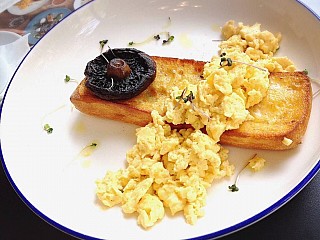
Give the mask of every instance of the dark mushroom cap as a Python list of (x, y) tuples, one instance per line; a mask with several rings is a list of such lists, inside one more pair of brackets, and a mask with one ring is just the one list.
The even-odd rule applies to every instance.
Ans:
[[(154, 60), (144, 52), (133, 48), (118, 48), (116, 49), (110, 49), (94, 59), (88, 63), (84, 73), (86, 77), (86, 86), (97, 96), (106, 100), (123, 100), (132, 98), (138, 95), (148, 87), (153, 81), (156, 75), (156, 64)], [(107, 73), (110, 61), (115, 58), (119, 58), (125, 61), (131, 70), (125, 78), (121, 79), (113, 76)]]

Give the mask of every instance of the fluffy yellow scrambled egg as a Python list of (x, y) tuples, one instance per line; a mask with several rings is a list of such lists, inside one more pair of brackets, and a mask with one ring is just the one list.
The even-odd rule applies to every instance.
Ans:
[(199, 130), (189, 129), (181, 129), (183, 130), (171, 129), (169, 124), (165, 123), (165, 117), (160, 116), (157, 111), (152, 111), (153, 122), (144, 127), (137, 129), (137, 143), (132, 149), (127, 152), (127, 157), (128, 167), (114, 172), (108, 172), (103, 179), (97, 181), (97, 193), (98, 197), (106, 206), (111, 207), (117, 204), (121, 204), (123, 212), (128, 213), (138, 212), (138, 223), (145, 228), (153, 226), (156, 222), (164, 217), (164, 207), (168, 207), (173, 215), (178, 212), (183, 211), (187, 222), (193, 224), (196, 222), (197, 218), (203, 215), (203, 206), (205, 206), (207, 193), (206, 189), (210, 186), (214, 179), (218, 179), (233, 174), (234, 168), (227, 160), (227, 155), (228, 151), (215, 143), (208, 135), (203, 133)]
[(261, 157), (257, 156), (254, 156), (253, 158), (249, 160), (249, 165), (250, 169), (252, 169), (254, 171), (260, 171), (265, 165), (265, 159)]
[[(281, 38), (280, 34), (275, 35), (268, 31), (260, 31), (260, 24), (246, 26), (241, 23), (236, 24), (231, 20), (223, 26), (222, 33), (226, 40), (221, 42), (219, 55), (212, 57), (211, 61), (205, 64), (203, 73), (204, 79), (195, 85), (185, 83), (188, 88), (182, 89), (174, 87), (165, 103), (165, 115), (161, 117), (157, 111), (152, 112), (153, 121), (145, 127), (137, 129), (137, 144), (127, 152), (127, 168), (112, 172), (108, 171), (104, 178), (97, 180), (97, 195), (104, 205), (111, 207), (117, 204), (121, 204), (123, 212), (128, 213), (138, 212), (138, 224), (145, 228), (151, 227), (158, 221), (164, 217), (164, 208), (168, 208), (172, 214), (182, 211), (188, 223), (193, 224), (204, 214), (203, 209), (206, 203), (207, 189), (216, 179), (232, 175), (235, 167), (228, 162), (228, 151), (219, 145), (220, 137), (224, 131), (237, 128), (245, 121), (251, 118), (248, 108), (257, 104), (266, 96), (269, 85), (268, 74), (273, 71), (294, 71), (294, 66), (289, 59), (272, 57), (279, 47)], [(171, 128), (168, 123), (179, 124), (190, 124), (193, 128), (177, 130)], [(256, 170), (263, 165), (261, 159), (254, 159), (251, 164)], [(204, 127), (207, 134), (203, 133)]]
[(185, 103), (178, 98), (184, 90), (176, 88), (172, 89), (171, 100), (166, 103), (166, 116), (168, 121), (176, 124), (187, 123), (192, 125), (196, 130), (205, 127), (209, 136), (218, 142), (222, 133), (227, 130), (239, 128), (240, 124), (252, 117), (247, 109), (257, 104), (266, 96), (269, 85), (269, 77), (270, 72), (279, 71), (294, 71), (295, 68), (292, 62), (286, 57), (272, 57), (279, 47), (281, 38), (281, 34), (273, 35), (270, 31), (260, 31), (260, 24), (255, 24), (252, 26), (246, 26), (240, 23), (236, 26), (234, 21), (230, 20), (222, 27), (222, 34), (226, 39), (220, 43), (220, 55), (212, 57), (211, 61), (205, 64), (203, 74), (204, 80), (195, 85), (189, 84), (184, 96), (188, 96), (192, 92), (194, 99)]

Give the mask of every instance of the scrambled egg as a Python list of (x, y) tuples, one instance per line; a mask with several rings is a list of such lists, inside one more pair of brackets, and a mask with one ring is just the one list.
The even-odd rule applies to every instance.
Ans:
[[(164, 209), (168, 208), (172, 215), (182, 211), (188, 224), (194, 224), (198, 218), (204, 215), (203, 208), (206, 203), (207, 190), (215, 179), (219, 179), (233, 174), (235, 167), (228, 162), (228, 150), (219, 145), (220, 136), (227, 130), (238, 128), (243, 122), (252, 118), (248, 109), (257, 104), (266, 96), (269, 85), (268, 73), (275, 71), (294, 71), (295, 67), (291, 61), (285, 57), (280, 58), (272, 57), (279, 47), (281, 34), (273, 35), (270, 31), (260, 31), (260, 24), (246, 26), (241, 23), (237, 25), (231, 20), (222, 27), (222, 34), (226, 39), (220, 43), (220, 56), (215, 56), (204, 66), (203, 79), (197, 85), (190, 84), (185, 80), (186, 89), (173, 88), (170, 95), (165, 102), (165, 113), (163, 117), (156, 111), (152, 112), (153, 121), (145, 127), (137, 129), (137, 143), (127, 153), (127, 168), (114, 172), (108, 171), (103, 179), (97, 180), (97, 195), (104, 205), (111, 207), (120, 203), (124, 213), (138, 213), (137, 223), (145, 228), (149, 228), (164, 217)], [(256, 170), (261, 169), (265, 163), (262, 158), (253, 158), (249, 165)], [(172, 129), (168, 123), (179, 124), (190, 124), (193, 128), (177, 130)], [(204, 127), (207, 134), (203, 133)]]
[(188, 129), (176, 130), (172, 130), (169, 124), (165, 123), (164, 118), (159, 115), (157, 111), (152, 111), (153, 122), (144, 127), (137, 129), (137, 143), (132, 149), (127, 152), (127, 157), (128, 167), (114, 172), (108, 172), (103, 179), (97, 181), (97, 195), (104, 205), (111, 207), (117, 204), (121, 204), (123, 212), (128, 213), (138, 212), (138, 223), (145, 228), (153, 226), (156, 222), (164, 217), (164, 207), (167, 207), (173, 215), (178, 212), (183, 211), (187, 222), (191, 224), (195, 223), (198, 217), (203, 216), (203, 208), (206, 202), (207, 188), (211, 186), (213, 180), (232, 175), (234, 171), (234, 167), (230, 165), (227, 159), (228, 151), (217, 144), (207, 135), (198, 130)]
[(296, 69), (292, 61), (286, 57), (274, 57), (274, 55), (280, 46), (280, 42), (282, 37), (280, 33), (278, 33), (275, 35), (268, 31), (267, 30), (261, 31), (261, 25), (257, 23), (252, 26), (247, 26), (240, 22), (236, 26), (234, 21), (230, 19), (222, 28), (222, 34), (225, 39), (220, 46), (222, 52), (239, 54), (239, 53), (243, 53), (250, 58), (251, 62), (255, 61), (257, 66), (262, 66), (268, 69), (269, 72), (273, 72), (286, 71), (292, 72), (296, 70)]
[(282, 141), (283, 144), (287, 146), (290, 146), (293, 142), (293, 140), (286, 137), (284, 137)]
[(265, 159), (261, 157), (255, 156), (253, 158), (249, 160), (249, 165), (250, 169), (252, 169), (254, 171), (260, 171), (265, 165)]
[[(226, 130), (237, 129), (243, 122), (253, 118), (247, 109), (259, 103), (266, 96), (269, 86), (269, 77), (270, 72), (279, 71), (294, 71), (295, 68), (292, 62), (286, 57), (272, 57), (279, 47), (281, 38), (281, 34), (273, 35), (270, 31), (260, 31), (260, 24), (255, 24), (252, 26), (246, 26), (240, 23), (236, 26), (234, 21), (230, 20), (222, 27), (222, 34), (226, 39), (220, 43), (220, 55), (212, 57), (211, 61), (205, 64), (203, 74), (204, 80), (195, 85), (189, 84), (186, 89), (173, 88), (171, 97), (166, 104), (166, 113), (167, 121), (176, 124), (181, 124), (185, 123), (190, 124), (196, 129), (200, 129), (205, 127), (208, 134), (215, 142), (219, 142), (221, 134)], [(191, 92), (194, 97), (192, 101), (183, 101), (176, 96), (188, 96)]]

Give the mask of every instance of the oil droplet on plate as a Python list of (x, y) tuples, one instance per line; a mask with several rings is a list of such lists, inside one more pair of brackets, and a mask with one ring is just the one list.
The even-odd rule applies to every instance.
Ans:
[(192, 48), (193, 44), (192, 40), (191, 39), (187, 34), (183, 33), (179, 35), (178, 38), (179, 41), (181, 45), (185, 48)]
[(85, 122), (80, 121), (76, 122), (76, 123), (74, 127), (75, 132), (80, 133), (85, 133), (86, 131), (86, 125), (83, 123)]
[(216, 32), (221, 32), (221, 26), (217, 24), (216, 25), (215, 23), (211, 25), (212, 30)]
[(85, 159), (82, 163), (82, 167), (85, 168), (89, 168), (91, 166), (92, 162), (90, 159)]

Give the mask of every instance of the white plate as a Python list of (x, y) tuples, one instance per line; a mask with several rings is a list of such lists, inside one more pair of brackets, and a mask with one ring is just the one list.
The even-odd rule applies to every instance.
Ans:
[[(158, 224), (148, 231), (143, 230), (137, 225), (135, 216), (124, 216), (119, 206), (106, 210), (101, 207), (95, 197), (95, 180), (104, 176), (107, 169), (116, 170), (125, 166), (125, 153), (135, 142), (135, 126), (107, 120), (99, 119), (85, 115), (72, 108), (69, 98), (77, 84), (70, 82), (66, 84), (64, 80), (66, 74), (81, 81), (86, 63), (99, 54), (99, 40), (108, 39), (110, 47), (126, 47), (129, 41), (141, 41), (153, 34), (166, 29), (176, 37), (172, 43), (166, 46), (153, 42), (137, 47), (151, 55), (156, 55), (207, 60), (217, 52), (217, 43), (211, 40), (220, 38), (219, 27), (230, 19), (250, 24), (261, 22), (263, 28), (275, 32), (281, 32), (283, 36), (279, 56), (286, 55), (294, 61), (300, 70), (307, 69), (313, 78), (320, 78), (320, 38), (319, 21), (310, 11), (297, 2), (289, 0), (283, 1), (257, 1), (253, 0), (235, 1), (141, 1), (102, 1), (97, 0), (81, 8), (66, 18), (35, 45), (16, 73), (5, 96), (1, 116), (1, 146), (4, 168), (14, 188), (26, 203), (39, 215), (51, 224), (75, 236), (109, 239), (180, 239), (201, 237), (206, 238), (219, 237), (247, 226), (261, 219), (280, 207), (301, 190), (319, 170), (320, 137), (319, 133), (320, 111), (320, 96), (314, 99), (310, 122), (302, 145), (295, 150), (279, 152), (263, 151), (230, 148), (230, 159), (239, 171), (253, 153), (257, 153), (267, 159), (266, 167), (260, 172), (252, 174), (248, 170), (242, 173), (239, 184), (240, 192), (231, 193), (228, 189), (235, 177), (216, 182), (210, 190), (205, 210), (206, 215), (193, 226), (186, 224), (182, 214), (174, 217), (167, 216)], [(93, 141), (99, 141), (99, 147), (88, 159), (80, 155), (81, 150)], [(55, 131), (50, 135), (46, 134), (42, 128), (44, 123), (50, 123)], [(170, 16), (171, 24), (167, 22)]]

